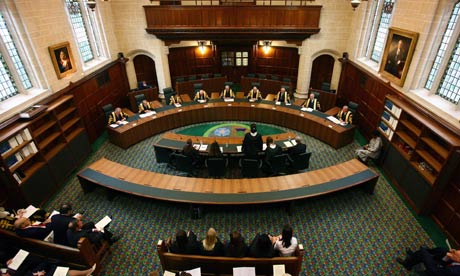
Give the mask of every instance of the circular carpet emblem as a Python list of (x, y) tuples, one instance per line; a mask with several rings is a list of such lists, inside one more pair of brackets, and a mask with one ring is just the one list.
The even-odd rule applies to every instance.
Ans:
[(222, 137), (226, 137), (230, 136), (231, 132), (231, 129), (228, 127), (220, 127), (216, 129), (215, 129), (213, 134), (215, 135), (213, 136)]
[(221, 123), (223, 124), (218, 124), (208, 129), (203, 135), (205, 137), (240, 137), (244, 136), (245, 132), (249, 131), (249, 125), (245, 124), (237, 123)]

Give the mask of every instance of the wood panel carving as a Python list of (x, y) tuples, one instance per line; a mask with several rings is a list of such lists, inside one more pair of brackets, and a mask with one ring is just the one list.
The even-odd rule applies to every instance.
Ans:
[(146, 31), (163, 40), (192, 40), (205, 39), (210, 40), (235, 38), (253, 40), (255, 35), (259, 39), (293, 40), (301, 41), (320, 31), (319, 25), (321, 6), (309, 6), (193, 6), (144, 6), (147, 24)]

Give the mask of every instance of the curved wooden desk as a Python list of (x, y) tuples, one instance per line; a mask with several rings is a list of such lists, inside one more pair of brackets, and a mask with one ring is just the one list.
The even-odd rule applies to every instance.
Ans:
[(81, 171), (77, 175), (83, 190), (89, 193), (96, 185), (106, 188), (108, 192), (115, 191), (151, 198), (176, 202), (184, 202), (188, 203), (225, 205), (232, 204), (256, 204), (289, 201), (316, 196), (337, 191), (359, 185), (363, 185), (368, 192), (372, 193), (379, 176), (373, 171), (356, 159), (318, 170), (283, 176), (248, 179), (213, 179), (185, 177), (156, 173), (133, 168), (102, 158)]
[(151, 136), (168, 130), (197, 123), (217, 121), (226, 121), (230, 120), (239, 121), (261, 122), (278, 125), (299, 131), (316, 138), (330, 145), (335, 148), (339, 148), (352, 142), (354, 135), (354, 126), (341, 126), (333, 123), (326, 119), (327, 115), (323, 113), (315, 111), (311, 112), (305, 112), (301, 111), (299, 106), (289, 105), (291, 106), (276, 105), (272, 102), (264, 101), (254, 103), (250, 103), (243, 99), (236, 99), (235, 102), (227, 103), (219, 99), (205, 104), (193, 103), (184, 103), (182, 107), (166, 106), (156, 109), (157, 114), (153, 116), (142, 118), (136, 115), (129, 118), (130, 122), (128, 124), (115, 128), (108, 127), (109, 138), (112, 143), (122, 148), (127, 148)]

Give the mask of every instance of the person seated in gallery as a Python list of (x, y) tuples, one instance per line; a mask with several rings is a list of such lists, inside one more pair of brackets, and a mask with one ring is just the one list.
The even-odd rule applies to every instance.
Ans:
[(224, 254), (223, 245), (217, 236), (217, 231), (213, 228), (209, 228), (209, 230), (207, 231), (205, 239), (204, 238), (200, 244), (200, 253), (201, 255), (210, 256), (223, 256)]
[(290, 104), (290, 99), (289, 94), (284, 87), (281, 87), (280, 91), (277, 94), (275, 98), (275, 102), (283, 103), (288, 104)]
[(306, 152), (306, 146), (303, 142), (301, 137), (300, 136), (296, 136), (295, 139), (296, 145), (293, 146), (289, 148), (287, 153), (291, 159), (294, 158), (294, 157)]
[(108, 124), (121, 124), (121, 122), (126, 121), (128, 117), (129, 116), (120, 109), (122, 108), (117, 107), (110, 115), (109, 117)]
[(351, 111), (350, 111), (348, 106), (346, 105), (343, 106), (343, 107), (336, 116), (342, 124), (343, 123), (348, 124), (352, 124), (352, 119), (353, 115)]
[(144, 80), (140, 82), (139, 81), (138, 89), (140, 90), (144, 89), (151, 88), (151, 86), (147, 84), (148, 83)]
[(320, 111), (321, 109), (319, 101), (316, 97), (315, 99), (315, 95), (314, 93), (310, 93), (309, 98), (303, 103), (301, 107), (306, 108), (311, 108), (311, 109)]
[(358, 148), (355, 152), (356, 155), (358, 159), (366, 164), (369, 158), (373, 159), (377, 159), (380, 156), (383, 145), (383, 143), (378, 130), (374, 130), (372, 133), (372, 137), (368, 144), (367, 144), (362, 147)]
[(232, 90), (229, 85), (225, 85), (225, 87), (223, 91), (221, 92), (220, 97), (221, 98), (223, 99), (228, 98), (234, 98), (235, 96)]
[(261, 93), (257, 87), (258, 86), (254, 86), (249, 92), (247, 96), (247, 99), (250, 101), (257, 101), (262, 99)]
[(275, 251), (279, 253), (279, 256), (284, 257), (294, 256), (293, 255), (298, 245), (298, 243), (297, 238), (293, 237), (293, 230), (291, 226), (287, 224), (283, 226), (282, 233), (282, 234), (278, 236), (270, 236), (270, 239), (273, 244), (274, 248)]
[(148, 101), (144, 99), (139, 105), (138, 107), (139, 111), (138, 111), (140, 114), (149, 112), (150, 111), (154, 111), (154, 109)]
[(406, 248), (406, 257), (407, 258), (403, 259), (399, 257), (395, 260), (405, 268), (405, 269), (410, 270), (416, 265), (421, 263), (425, 266), (425, 270), (423, 275), (460, 275), (460, 250), (456, 250), (454, 249), (448, 250), (444, 248), (434, 248), (420, 247), (420, 249), (414, 252), (410, 248)]
[[(60, 213), (52, 216), (50, 225), (54, 235), (53, 241), (54, 243), (68, 246), (69, 244), (67, 240), (67, 231), (69, 223), (74, 219), (74, 215), (72, 212), (72, 208), (71, 204), (65, 203), (60, 206), (59, 211)], [(82, 215), (78, 213), (75, 217), (82, 219)]]
[(102, 231), (101, 229), (97, 229), (94, 223), (90, 222), (83, 224), (82, 220), (78, 218), (73, 218), (71, 222), (69, 223), (68, 228), (66, 233), (69, 246), (76, 248), (78, 248), (78, 241), (83, 237), (87, 238), (92, 244), (96, 245), (100, 245), (103, 240), (107, 241), (112, 244), (119, 240), (119, 237), (114, 236), (110, 231), (108, 231), (107, 227)]
[(251, 257), (260, 258), (271, 258), (275, 256), (276, 254), (272, 243), (268, 234), (257, 234), (251, 244), (249, 248), (249, 254)]
[(199, 90), (196, 94), (194, 98), (194, 101), (206, 101), (210, 99), (207, 93), (203, 90)]
[(189, 157), (192, 161), (192, 163), (194, 167), (198, 167), (201, 166), (201, 159), (199, 153), (199, 151), (193, 147), (193, 144), (192, 139), (189, 138), (184, 146), (182, 150), (182, 152), (184, 155)]
[(175, 236), (175, 240), (172, 242), (168, 241), (167, 244), (170, 243), (168, 246), (171, 253), (182, 254), (199, 254), (200, 252), (200, 245), (194, 232), (190, 231), (186, 232), (183, 230), (178, 230)]
[(24, 217), (20, 217), (14, 222), (14, 226), (16, 234), (22, 237), (42, 240), (46, 238), (49, 234), (51, 231), (50, 223), (50, 219), (45, 220), (42, 224), (32, 225), (32, 223), (29, 218)]
[(260, 135), (257, 131), (256, 123), (255, 125), (254, 123), (250, 125), (250, 132), (245, 134), (245, 135), (242, 146), (242, 152), (244, 153), (244, 157), (250, 159), (258, 159), (258, 153), (262, 151), (263, 147), (263, 143), (261, 133)]
[(225, 256), (230, 257), (245, 257), (248, 253), (248, 249), (249, 249), (244, 240), (240, 232), (236, 231), (233, 231), (230, 235), (230, 239), (227, 244), (226, 244), (224, 249), (225, 253)]
[(273, 139), (270, 135), (268, 138), (267, 136), (266, 143), (265, 156), (262, 168), (263, 171), (268, 174), (272, 174), (273, 170), (271, 164), (272, 157), (282, 154), (282, 149), (275, 143), (274, 143)]
[(171, 95), (170, 99), (169, 100), (169, 105), (183, 104), (182, 103), (183, 101), (180, 95), (178, 94), (174, 95)]
[(223, 154), (217, 141), (215, 141), (209, 145), (208, 156), (209, 157), (223, 157)]

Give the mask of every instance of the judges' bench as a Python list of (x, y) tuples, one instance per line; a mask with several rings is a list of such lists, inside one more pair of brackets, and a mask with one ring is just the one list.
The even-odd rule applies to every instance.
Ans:
[(173, 272), (188, 270), (200, 267), (202, 275), (233, 275), (233, 267), (255, 267), (256, 271), (256, 275), (273, 275), (273, 265), (278, 264), (285, 264), (285, 272), (295, 276), (301, 272), (302, 261), (304, 254), (304, 250), (302, 246), (298, 247), (293, 257), (256, 258), (248, 257), (239, 258), (231, 257), (215, 257), (195, 255), (187, 255), (171, 253), (168, 252), (167, 247), (164, 241), (160, 240), (157, 245), (157, 251), (163, 270), (167, 270)]

